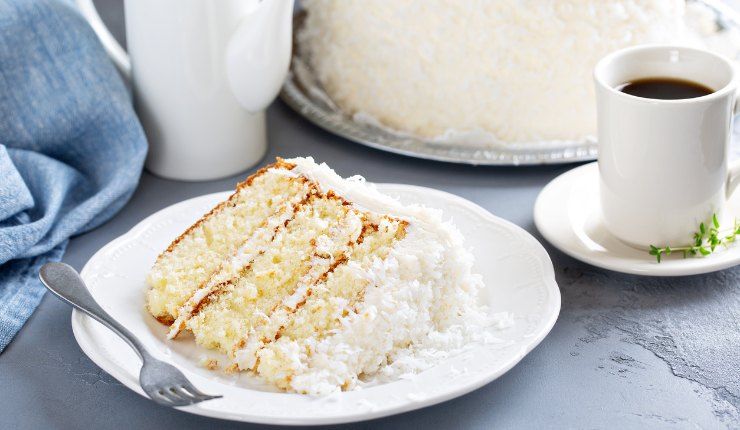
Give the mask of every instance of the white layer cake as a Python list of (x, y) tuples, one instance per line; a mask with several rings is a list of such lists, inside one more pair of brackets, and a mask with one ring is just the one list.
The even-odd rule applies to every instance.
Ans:
[(300, 48), (327, 93), (343, 110), (360, 118), (370, 118), (394, 129), (444, 141), (461, 140), (467, 143), (522, 142), (580, 139), (595, 134), (596, 122), (592, 75), (593, 66), (604, 55), (620, 48), (643, 43), (675, 43), (684, 37), (685, 0), (303, 0), (308, 15), (298, 36)]
[(227, 369), (248, 371), (284, 390), (312, 394), (323, 394), (355, 388), (360, 380), (382, 372), (385, 377), (420, 371), (479, 337), (488, 320), (483, 309), (476, 302), (482, 279), (471, 272), (473, 260), (456, 228), (442, 220), (440, 212), (419, 206), (405, 206), (382, 194), (359, 177), (343, 179), (327, 166), (316, 164), (310, 157), (279, 161), (260, 170), (238, 186), (236, 192), (176, 239), (160, 256), (148, 276), (147, 309), (159, 321), (170, 326), (170, 339), (190, 331), (199, 345), (225, 353)]

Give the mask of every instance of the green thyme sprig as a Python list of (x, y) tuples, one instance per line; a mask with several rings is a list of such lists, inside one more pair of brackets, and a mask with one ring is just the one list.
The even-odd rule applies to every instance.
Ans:
[(675, 252), (681, 252), (684, 258), (691, 256), (706, 256), (712, 253), (719, 246), (726, 246), (735, 241), (740, 232), (740, 226), (737, 219), (734, 220), (732, 228), (720, 229), (720, 224), (716, 214), (712, 214), (712, 222), (709, 228), (702, 222), (699, 226), (699, 230), (693, 235), (693, 244), (679, 247), (674, 247), (666, 246), (662, 248), (650, 244), (649, 254), (655, 256), (658, 263), (660, 263), (663, 255), (667, 256)]

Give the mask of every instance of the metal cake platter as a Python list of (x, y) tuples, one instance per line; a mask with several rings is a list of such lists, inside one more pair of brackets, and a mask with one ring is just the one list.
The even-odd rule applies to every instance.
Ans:
[[(294, 49), (289, 75), (279, 95), (290, 107), (313, 123), (336, 135), (373, 148), (412, 157), (447, 162), (474, 165), (533, 165), (575, 163), (596, 160), (598, 152), (596, 137), (591, 136), (575, 141), (546, 141), (519, 143), (508, 143), (466, 144), (462, 142), (449, 143), (425, 138), (394, 130), (373, 121), (361, 120), (341, 110), (324, 91), (299, 49)], [(713, 14), (717, 35), (730, 34), (740, 32), (740, 18), (734, 10), (716, 0), (687, 0), (687, 5), (700, 5), (709, 13)], [(295, 19), (295, 34), (299, 31), (304, 16), (300, 12)], [(734, 52), (732, 57), (738, 59), (738, 52)], [(692, 22), (687, 21), (687, 25), (691, 26)]]

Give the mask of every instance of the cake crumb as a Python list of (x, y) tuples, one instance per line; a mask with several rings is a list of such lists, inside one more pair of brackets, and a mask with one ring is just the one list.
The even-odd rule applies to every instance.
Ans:
[(216, 370), (220, 368), (219, 363), (216, 359), (208, 357), (202, 357), (199, 363), (201, 367), (203, 367), (209, 370)]

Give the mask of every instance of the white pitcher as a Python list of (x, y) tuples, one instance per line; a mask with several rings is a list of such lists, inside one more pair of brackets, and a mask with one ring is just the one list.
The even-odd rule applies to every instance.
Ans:
[(293, 0), (125, 0), (126, 31), (129, 55), (114, 39), (97, 14), (92, 0), (77, 0), (80, 10), (97, 34), (117, 67), (132, 83), (136, 108), (147, 135), (150, 145), (146, 166), (152, 173), (168, 178), (193, 181), (220, 178), (238, 173), (257, 163), (264, 156), (267, 146), (264, 110), (277, 95), (288, 70), (291, 53)]

